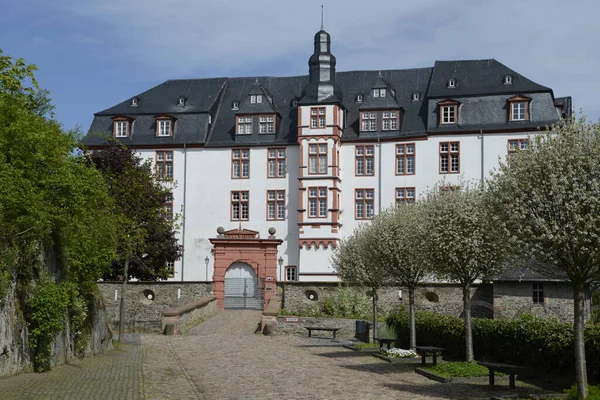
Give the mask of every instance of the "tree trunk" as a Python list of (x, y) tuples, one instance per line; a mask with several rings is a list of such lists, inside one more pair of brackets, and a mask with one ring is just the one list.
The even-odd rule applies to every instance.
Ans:
[(464, 317), (465, 335), (465, 339), (466, 361), (470, 362), (474, 360), (473, 347), (472, 339), (471, 318), (471, 309), (470, 288), (470, 284), (466, 284), (463, 288), (463, 304), (464, 309), (463, 311)]
[(409, 348), (414, 351), (416, 347), (416, 328), (415, 315), (414, 288), (408, 288), (409, 294), (409, 309), (410, 337), (409, 342), (410, 340)]
[(377, 323), (378, 319), (377, 308), (377, 293), (375, 289), (374, 288), (372, 292), (373, 300), (373, 338), (377, 338)]
[(124, 315), (125, 311), (125, 298), (127, 286), (128, 276), (129, 258), (127, 257), (125, 261), (123, 280), (120, 299), (119, 320), (119, 336), (118, 343), (123, 345), (124, 341), (124, 331), (125, 319)]
[(588, 392), (585, 350), (584, 326), (585, 302), (585, 283), (574, 283), (574, 331), (575, 335), (574, 339), (575, 353), (575, 364), (578, 399), (583, 400), (587, 397)]

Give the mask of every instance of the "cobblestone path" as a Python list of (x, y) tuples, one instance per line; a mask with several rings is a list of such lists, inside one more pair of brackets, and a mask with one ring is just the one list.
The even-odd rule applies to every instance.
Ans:
[[(364, 353), (357, 353), (342, 347), (340, 342), (334, 341), (329, 337), (319, 337), (277, 336), (269, 337), (253, 334), (261, 314), (248, 311), (226, 311), (196, 327), (186, 335), (167, 339), (182, 369), (186, 371), (188, 383), (196, 389), (197, 397), (208, 400), (235, 399), (395, 399), (489, 399), (491, 395), (509, 394), (507, 382), (502, 382), (491, 388), (484, 380), (477, 383), (442, 384), (432, 381), (414, 373), (414, 366), (389, 364)], [(519, 381), (518, 390), (523, 393), (533, 392), (537, 389)], [(147, 339), (156, 340), (151, 347), (158, 346), (163, 337), (155, 336)], [(162, 392), (155, 398), (167, 398), (167, 393)], [(173, 393), (173, 398), (184, 398)], [(147, 396), (153, 392), (146, 390)]]
[[(364, 353), (357, 353), (342, 347), (343, 338), (334, 342), (331, 337), (279, 336), (268, 337), (254, 333), (261, 316), (260, 312), (248, 311), (223, 311), (182, 336), (142, 335), (142, 346), (126, 345), (104, 355), (99, 355), (58, 367), (46, 374), (25, 374), (6, 379), (0, 379), (0, 399), (200, 399), (204, 400), (321, 399), (455, 399), (468, 400), (489, 399), (491, 395), (509, 394), (507, 382), (499, 381), (495, 387), (489, 387), (485, 381), (447, 384), (436, 383), (414, 373), (414, 366), (387, 363)], [(539, 388), (517, 381), (517, 390), (521, 393), (540, 392)]]
[(119, 399), (144, 399), (142, 372), (142, 347), (134, 345), (121, 345), (116, 349), (105, 354), (89, 357), (82, 360), (75, 360), (67, 364), (56, 367), (50, 372), (39, 374), (30, 373), (18, 375), (10, 378), (0, 379), (0, 399), (12, 400), (45, 399), (88, 399), (92, 400)]

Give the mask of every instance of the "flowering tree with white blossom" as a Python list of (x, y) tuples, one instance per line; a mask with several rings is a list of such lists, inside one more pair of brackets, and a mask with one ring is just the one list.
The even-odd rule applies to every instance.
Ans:
[(387, 269), (387, 265), (383, 264), (378, 260), (375, 249), (377, 245), (378, 239), (376, 231), (373, 224), (365, 223), (357, 227), (351, 236), (341, 242), (332, 257), (332, 261), (334, 269), (342, 281), (351, 284), (356, 285), (370, 289), (373, 300), (373, 337), (377, 337), (377, 294), (378, 290), (389, 282), (389, 274)]
[(465, 351), (467, 361), (474, 361), (471, 322), (471, 292), (472, 284), (485, 276), (497, 273), (501, 270), (506, 252), (506, 242), (499, 225), (493, 222), (485, 205), (483, 188), (479, 185), (471, 185), (462, 181), (460, 186), (454, 187), (436, 186), (426, 194), (422, 204), (425, 210), (424, 215), (425, 245), (427, 249), (426, 254), (434, 275), (439, 279), (460, 283), (463, 294), (463, 311), (465, 330)]
[(587, 397), (587, 381), (584, 334), (585, 293), (588, 283), (600, 279), (600, 150), (599, 125), (586, 122), (582, 116), (571, 120), (561, 122), (531, 139), (528, 150), (519, 151), (509, 164), (502, 164), (489, 182), (489, 203), (497, 214), (495, 220), (504, 227), (514, 248), (519, 248), (534, 261), (552, 265), (565, 274), (573, 286), (576, 375), (579, 400)]
[(418, 204), (408, 204), (382, 211), (368, 224), (361, 225), (348, 240), (344, 241), (334, 255), (334, 265), (341, 279), (346, 282), (363, 286), (368, 288), (373, 292), (374, 300), (374, 335), (376, 335), (377, 315), (377, 292), (383, 285), (396, 284), (406, 288), (409, 293), (410, 335), (410, 348), (414, 349), (416, 345), (416, 335), (414, 309), (414, 293), (417, 286), (425, 274), (426, 261), (423, 243), (425, 233), (422, 222), (423, 208)]

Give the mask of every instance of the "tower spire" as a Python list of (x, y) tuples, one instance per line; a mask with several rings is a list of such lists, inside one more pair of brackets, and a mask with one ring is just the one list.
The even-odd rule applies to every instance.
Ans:
[(321, 30), (324, 30), (324, 14), (323, 5), (321, 5)]

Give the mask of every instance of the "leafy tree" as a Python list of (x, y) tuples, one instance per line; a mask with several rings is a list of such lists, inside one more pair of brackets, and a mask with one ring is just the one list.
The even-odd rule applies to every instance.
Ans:
[(409, 304), (409, 314), (410, 336), (409, 344), (411, 349), (416, 348), (415, 301), (415, 289), (424, 277), (427, 271), (428, 261), (425, 256), (426, 250), (424, 245), (427, 235), (423, 221), (425, 208), (419, 203), (402, 205), (377, 215), (376, 220), (382, 220), (377, 224), (380, 239), (377, 251), (381, 256), (381, 262), (388, 266), (392, 281), (408, 290)]
[(380, 226), (379, 219), (375, 219), (370, 223), (362, 224), (356, 228), (351, 236), (341, 242), (332, 257), (334, 269), (342, 281), (354, 285), (367, 288), (371, 291), (373, 306), (373, 336), (377, 338), (377, 325), (378, 315), (377, 310), (378, 290), (390, 281), (389, 276), (389, 265), (384, 263), (381, 256), (376, 249), (380, 249), (378, 234)]
[[(67, 297), (78, 301), (92, 292), (95, 282), (116, 254), (117, 228), (112, 219), (113, 201), (109, 195), (107, 186), (100, 173), (82, 158), (73, 155), (77, 132), (64, 132), (57, 121), (53, 120), (51, 103), (47, 92), (39, 89), (33, 73), (37, 68), (21, 59), (16, 60), (0, 53), (0, 282), (0, 295), (4, 296), (9, 284), (16, 281), (27, 305), (25, 317), (32, 328), (30, 344), (34, 351), (37, 370), (44, 370), (48, 361), (49, 347), (58, 329), (62, 329), (62, 319), (71, 303), (59, 302), (58, 309), (43, 298), (54, 291), (53, 285), (67, 290)], [(85, 319), (70, 309), (69, 315), (85, 324)], [(52, 273), (50, 279), (40, 279), (47, 269)], [(79, 314), (86, 315), (85, 306)]]
[(463, 293), (463, 313), (464, 317), (466, 361), (474, 360), (471, 324), (471, 286), (476, 280), (498, 272), (502, 267), (505, 254), (505, 242), (499, 225), (493, 223), (485, 206), (483, 188), (463, 183), (460, 189), (451, 189), (437, 185), (427, 193), (423, 206), (424, 210), (425, 245), (427, 249), (427, 257), (434, 273), (439, 278), (459, 282)]
[(91, 153), (87, 156), (105, 178), (111, 194), (117, 205), (115, 218), (119, 221), (121, 235), (117, 258), (113, 261), (111, 270), (104, 277), (115, 279), (119, 275), (123, 281), (121, 296), (120, 313), (119, 342), (122, 342), (124, 330), (124, 305), (127, 281), (131, 277), (154, 280), (167, 277), (166, 263), (175, 261), (181, 256), (181, 248), (176, 239), (176, 227), (168, 218), (164, 211), (168, 199), (171, 195), (169, 190), (154, 178), (150, 161), (145, 162), (131, 150), (110, 139), (108, 143), (103, 149)]
[(576, 373), (579, 399), (584, 399), (587, 394), (587, 381), (584, 334), (584, 307), (586, 287), (590, 281), (598, 280), (600, 272), (600, 150), (599, 125), (586, 122), (582, 116), (576, 119), (560, 122), (549, 129), (530, 139), (530, 150), (520, 151), (514, 159), (510, 160), (510, 165), (502, 164), (489, 183), (489, 200), (497, 214), (496, 219), (508, 232), (511, 244), (538, 262), (551, 264), (566, 274), (573, 287)]

